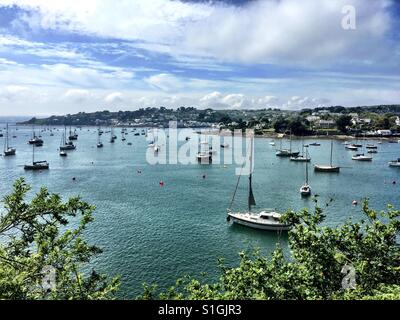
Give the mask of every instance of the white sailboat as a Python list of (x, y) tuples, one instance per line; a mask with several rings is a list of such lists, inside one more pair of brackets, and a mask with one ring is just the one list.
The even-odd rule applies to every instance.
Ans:
[(102, 131), (100, 127), (98, 129), (98, 133), (97, 137), (98, 135), (97, 142), (97, 148), (102, 148), (103, 146), (103, 144), (101, 140), (101, 136), (103, 132)]
[(282, 148), (282, 139), (281, 137), (280, 145), (280, 149), (276, 151), (276, 156), (281, 157), (295, 157), (299, 156), (300, 152), (298, 151), (292, 151), (292, 135), (290, 131), (290, 145), (289, 149), (286, 149)]
[[(358, 161), (369, 162), (373, 160), (372, 156), (368, 155), (363, 154), (365, 153), (359, 153), (361, 154), (357, 154), (353, 156), (352, 155), (352, 160)], [(360, 146), (363, 148), (363, 145)]]
[(310, 162), (311, 160), (310, 156), (309, 158), (307, 151), (305, 154), (304, 150), (308, 148), (308, 146), (305, 146), (303, 141), (302, 147), (302, 151), (301, 155), (293, 156), (290, 157), (290, 161), (299, 162)]
[(333, 173), (339, 173), (340, 171), (340, 167), (338, 166), (333, 166), (333, 140), (331, 140), (330, 160), (330, 164), (328, 165), (317, 165), (317, 163), (314, 167), (314, 171), (316, 172)]
[[(305, 183), (301, 186), (300, 191), (301, 196), (310, 196), (311, 194), (311, 188), (309, 184), (308, 177), (308, 162), (305, 162)], [(308, 154), (306, 150), (306, 159), (308, 156)]]
[(76, 147), (71, 140), (67, 142), (66, 135), (66, 126), (64, 129), (64, 132), (61, 139), (60, 147), (60, 151), (75, 150), (76, 148)]
[(389, 164), (390, 167), (399, 167), (400, 169), (400, 158), (399, 158), (396, 160), (390, 161)]
[[(227, 220), (232, 222), (238, 224), (252, 228), (267, 231), (289, 231), (292, 225), (282, 222), (282, 218), (281, 214), (272, 209), (266, 210), (256, 213), (251, 212), (252, 206), (255, 206), (256, 204), (252, 188), (252, 174), (253, 166), (252, 162), (253, 156), (253, 138), (251, 138), (250, 147), (250, 154), (249, 158), (250, 162), (249, 188), (248, 203), (248, 212), (232, 212), (230, 207), (227, 211)], [(237, 187), (231, 202), (231, 207), (233, 203), (236, 193)], [(240, 176), (237, 178), (240, 179)]]
[(7, 122), (6, 129), (6, 136), (4, 150), (4, 156), (14, 156), (16, 153), (16, 149), (12, 147), (10, 147), (9, 142), (9, 127)]

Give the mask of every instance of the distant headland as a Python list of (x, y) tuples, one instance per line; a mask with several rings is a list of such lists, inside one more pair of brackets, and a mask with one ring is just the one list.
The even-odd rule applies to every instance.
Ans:
[(59, 125), (74, 126), (113, 126), (136, 127), (168, 127), (171, 121), (176, 121), (178, 128), (191, 128), (214, 127), (231, 130), (253, 128), (258, 135), (267, 135), (291, 132), (294, 136), (313, 136), (349, 134), (356, 135), (381, 136), (397, 136), (400, 132), (400, 105), (363, 106), (346, 108), (341, 106), (321, 107), (312, 109), (308, 108), (296, 111), (275, 109), (239, 109), (229, 110), (199, 109), (192, 107), (180, 107), (176, 109), (171, 109), (163, 107), (155, 108), (143, 108), (132, 111), (125, 111), (111, 112), (107, 110), (89, 113), (83, 112), (61, 116), (53, 116), (46, 118), (32, 118), (28, 121), (20, 122), (19, 125), (36, 125), (55, 126)]

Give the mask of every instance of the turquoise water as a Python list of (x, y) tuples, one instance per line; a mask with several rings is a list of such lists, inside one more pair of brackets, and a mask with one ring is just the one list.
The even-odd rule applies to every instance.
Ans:
[[(135, 136), (129, 131), (126, 142), (133, 142), (131, 147), (120, 140), (120, 129), (115, 129), (118, 139), (114, 145), (108, 142), (109, 134), (103, 134), (104, 149), (96, 149), (97, 137), (95, 128), (78, 130), (77, 150), (69, 153), (68, 158), (60, 158), (57, 151), (62, 131), (56, 131), (54, 137), (50, 137), (49, 132), (41, 133), (45, 142), (43, 148), (37, 148), (36, 160), (49, 160), (51, 170), (42, 172), (24, 172), (23, 165), (31, 160), (31, 147), (26, 144), (32, 129), (20, 127), (15, 133), (17, 138), (11, 138), (11, 144), (17, 148), (17, 156), (8, 158), (0, 157), (0, 195), (10, 192), (12, 181), (23, 175), (36, 192), (42, 184), (65, 197), (78, 195), (88, 202), (96, 205), (95, 222), (88, 228), (86, 236), (89, 241), (102, 247), (105, 251), (93, 263), (97, 270), (112, 275), (122, 275), (121, 297), (132, 298), (142, 291), (142, 283), (157, 283), (162, 289), (174, 284), (177, 278), (186, 274), (198, 276), (202, 271), (207, 273), (205, 280), (215, 279), (218, 275), (217, 259), (223, 256), (230, 265), (237, 263), (239, 251), (259, 247), (265, 254), (274, 249), (278, 241), (286, 246), (287, 239), (276, 235), (227, 224), (225, 212), (236, 186), (235, 165), (214, 164), (209, 166), (195, 164), (187, 165), (149, 165), (146, 161), (147, 143), (144, 136)], [(326, 223), (332, 225), (338, 224), (350, 217), (357, 219), (361, 217), (361, 206), (352, 206), (351, 201), (369, 197), (371, 206), (383, 210), (388, 202), (400, 207), (399, 198), (400, 170), (388, 167), (387, 162), (400, 156), (400, 144), (383, 143), (371, 164), (351, 161), (352, 152), (346, 151), (342, 142), (334, 141), (334, 163), (344, 167), (340, 174), (316, 174), (310, 169), (310, 183), (314, 193), (319, 194), (321, 204), (334, 199), (326, 211), (327, 216)], [(270, 139), (257, 138), (255, 142), (255, 160), (254, 191), (258, 208), (275, 208), (281, 211), (313, 206), (312, 199), (301, 199), (299, 189), (304, 180), (304, 165), (275, 157), (275, 148), (269, 145)], [(327, 164), (329, 160), (330, 140), (320, 140), (321, 147), (309, 147), (313, 163)], [(240, 183), (234, 209), (246, 209), (247, 180), (244, 176)], [(293, 141), (295, 148), (300, 145), (301, 141)], [(162, 180), (166, 183), (163, 187), (158, 183)]]

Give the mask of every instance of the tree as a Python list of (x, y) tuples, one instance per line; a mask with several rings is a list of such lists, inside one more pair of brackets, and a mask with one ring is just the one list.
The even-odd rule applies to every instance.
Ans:
[[(94, 207), (75, 197), (63, 203), (59, 195), (49, 193), (46, 188), (42, 188), (29, 203), (25, 201), (26, 196), (30, 189), (23, 179), (16, 180), (12, 194), (3, 197), (4, 211), (0, 216), (0, 236), (3, 240), (0, 245), (0, 299), (112, 299), (119, 286), (119, 278), (108, 279), (105, 275), (98, 274), (95, 270), (83, 273), (82, 268), (96, 255), (101, 253), (101, 249), (93, 245), (88, 244), (81, 236), (89, 223), (93, 221), (92, 214)], [(79, 218), (80, 223), (76, 229), (63, 231), (69, 224), (69, 219)], [(46, 272), (53, 272), (54, 281), (43, 286), (43, 282), (46, 277)]]
[(336, 124), (338, 128), (338, 130), (342, 132), (342, 133), (346, 133), (347, 131), (347, 127), (351, 126), (352, 122), (351, 123), (352, 117), (348, 115), (342, 115), (337, 119)]
[[(284, 216), (285, 221), (294, 224), (289, 234), (290, 257), (285, 258), (283, 251), (279, 246), (269, 258), (262, 257), (259, 252), (249, 255), (244, 252), (240, 253), (240, 263), (238, 267), (232, 268), (226, 267), (223, 261), (219, 263), (221, 274), (219, 281), (210, 284), (194, 278), (186, 277), (177, 281), (176, 285), (157, 297), (164, 299), (374, 299), (400, 299), (400, 249), (395, 240), (400, 231), (400, 212), (389, 205), (386, 212), (377, 212), (369, 208), (367, 200), (363, 205), (364, 219), (359, 222), (348, 221), (342, 225), (334, 228), (321, 225), (325, 218), (321, 209), (317, 206), (312, 214), (306, 209), (299, 212), (287, 212)], [(155, 286), (146, 286), (142, 298), (152, 299), (157, 296)], [(354, 283), (347, 282), (348, 270), (354, 270)]]
[(289, 121), (288, 128), (294, 135), (302, 136), (308, 134), (308, 126), (306, 122), (303, 118), (299, 117), (295, 117), (297, 118), (294, 118)]
[(281, 116), (279, 116), (275, 121), (273, 125), (275, 132), (279, 133), (283, 133), (287, 130), (289, 123), (288, 119), (285, 118)]

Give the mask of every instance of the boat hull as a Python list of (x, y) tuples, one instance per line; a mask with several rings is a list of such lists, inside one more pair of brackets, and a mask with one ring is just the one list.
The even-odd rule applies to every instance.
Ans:
[(254, 229), (266, 231), (273, 231), (277, 232), (284, 231), (288, 231), (292, 228), (291, 227), (290, 225), (278, 224), (274, 225), (270, 224), (264, 224), (251, 221), (250, 221), (246, 219), (242, 219), (232, 214), (228, 214), (228, 219), (229, 219), (234, 223)]
[(14, 149), (9, 149), (5, 151), (4, 152), (4, 156), (12, 156), (16, 155), (16, 150)]
[(295, 157), (299, 156), (300, 152), (294, 152), (278, 151), (276, 154), (277, 157)]
[(333, 173), (339, 173), (340, 171), (340, 167), (322, 166), (315, 165), (314, 167), (314, 171), (316, 172)]
[(310, 162), (311, 160), (310, 158), (298, 157), (292, 157), (291, 156), (290, 161), (299, 162)]
[(61, 152), (62, 151), (75, 150), (76, 148), (75, 146), (67, 145), (65, 146), (60, 147)]
[(389, 166), (392, 167), (396, 167), (400, 168), (400, 162), (389, 162)]
[(367, 162), (371, 162), (373, 160), (372, 157), (352, 157), (352, 160), (357, 161)]
[(49, 165), (25, 165), (24, 168), (25, 170), (34, 171), (43, 170), (47, 170), (49, 169)]

